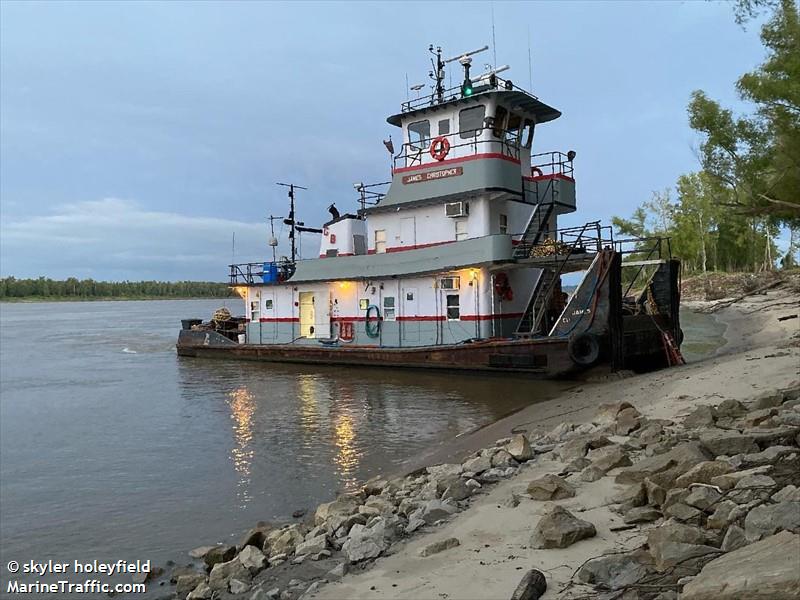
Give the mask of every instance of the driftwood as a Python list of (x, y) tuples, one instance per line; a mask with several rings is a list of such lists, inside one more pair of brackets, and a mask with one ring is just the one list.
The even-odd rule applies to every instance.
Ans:
[(768, 290), (784, 283), (784, 279), (778, 279), (774, 281), (738, 296), (731, 299), (719, 302), (700, 312), (713, 313), (727, 307), (748, 297)]

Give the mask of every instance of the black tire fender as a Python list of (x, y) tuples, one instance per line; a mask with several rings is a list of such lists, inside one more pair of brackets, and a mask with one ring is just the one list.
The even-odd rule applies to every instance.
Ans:
[(601, 348), (598, 337), (590, 333), (583, 333), (572, 337), (568, 343), (568, 353), (571, 359), (575, 364), (586, 367), (592, 366), (599, 360)]

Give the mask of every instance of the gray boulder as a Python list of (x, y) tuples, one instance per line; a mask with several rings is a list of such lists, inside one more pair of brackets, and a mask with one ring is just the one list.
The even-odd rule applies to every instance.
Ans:
[(714, 477), (732, 472), (733, 468), (728, 462), (719, 460), (713, 461), (703, 461), (694, 466), (676, 479), (675, 483), (677, 487), (684, 487), (688, 488), (691, 483), (700, 483), (709, 484)]
[(633, 431), (639, 428), (642, 420), (639, 412), (635, 408), (631, 407), (622, 410), (618, 413), (615, 426), (616, 435), (627, 436)]
[(369, 528), (359, 524), (355, 524), (352, 528), (348, 536), (347, 540), (341, 548), (350, 562), (354, 563), (379, 556), (388, 546), (381, 529), (377, 530)]
[(705, 535), (698, 528), (673, 521), (668, 521), (660, 526), (649, 530), (647, 537), (647, 543), (650, 553), (655, 560), (655, 565), (658, 571), (664, 571), (689, 559), (719, 552), (718, 549), (706, 545)]
[(721, 475), (716, 476), (712, 478), (710, 483), (724, 490), (728, 490), (734, 488), (738, 481), (744, 478), (752, 475), (765, 474), (772, 470), (772, 466), (767, 465), (742, 471), (736, 471)]
[(682, 600), (774, 600), (800, 598), (800, 569), (798, 565), (800, 554), (800, 535), (784, 532), (778, 534), (728, 553), (709, 562), (696, 577), (685, 586), (681, 596)]
[(518, 463), (510, 453), (504, 449), (500, 449), (499, 451), (495, 452), (491, 459), (491, 463), (492, 467), (499, 468), (504, 468), (518, 465)]
[(332, 502), (320, 504), (315, 513), (314, 525), (319, 525), (323, 524), (330, 518), (335, 515), (348, 516), (356, 512), (359, 504), (354, 497), (342, 496)]
[(257, 547), (250, 545), (246, 545), (238, 555), (237, 558), (244, 568), (248, 570), (253, 575), (267, 567), (267, 560), (264, 554)]
[(218, 545), (207, 551), (203, 558), (205, 563), (208, 568), (212, 568), (216, 564), (229, 561), (236, 555), (236, 546), (230, 545)]
[(716, 418), (716, 411), (713, 407), (706, 405), (699, 405), (684, 420), (684, 427), (689, 428), (700, 428), (711, 427), (714, 425)]
[(455, 501), (459, 501), (465, 499), (471, 495), (472, 489), (463, 478), (452, 480), (442, 494), (442, 500), (451, 499)]
[(668, 506), (664, 510), (664, 514), (681, 522), (699, 525), (702, 521), (702, 512), (699, 510), (682, 502), (678, 502)]
[(187, 595), (201, 584), (206, 582), (206, 576), (197, 572), (196, 574), (192, 574), (182, 575), (177, 578), (176, 593), (179, 598), (184, 599)]
[(517, 461), (522, 462), (530, 460), (533, 456), (533, 452), (527, 438), (521, 434), (512, 435), (511, 441), (505, 446), (506, 451)]
[(732, 501), (726, 499), (716, 503), (714, 512), (708, 517), (706, 526), (710, 529), (724, 530), (732, 521), (731, 514), (738, 509), (739, 505)]
[(766, 504), (755, 507), (748, 513), (744, 523), (744, 528), (747, 540), (751, 542), (756, 541), (782, 530), (786, 530), (794, 532), (800, 532), (800, 502), (785, 501), (774, 504)]
[(629, 524), (635, 524), (652, 522), (657, 520), (662, 517), (662, 513), (654, 507), (648, 506), (643, 506), (641, 507), (635, 507), (626, 512), (623, 519), (624, 523)]
[(596, 528), (592, 523), (577, 518), (571, 513), (559, 505), (551, 505), (545, 515), (540, 519), (535, 528), (531, 540), (532, 547), (541, 549), (556, 548), (565, 548), (579, 541), (596, 535)]
[(573, 486), (557, 475), (547, 474), (537, 479), (532, 481), (528, 484), (527, 491), (531, 498), (535, 500), (551, 501), (574, 497), (576, 492)]
[(646, 458), (623, 470), (616, 476), (615, 481), (622, 484), (633, 483), (643, 481), (647, 477), (670, 470), (675, 472), (676, 477), (684, 473), (698, 463), (708, 460), (708, 453), (696, 442), (685, 442), (662, 454)]
[(723, 495), (712, 487), (704, 485), (699, 485), (691, 488), (689, 494), (683, 502), (688, 505), (700, 510), (704, 511), (712, 507)]
[(635, 584), (647, 575), (647, 568), (632, 556), (623, 554), (621, 555), (611, 555), (593, 559), (583, 564), (576, 574), (576, 579), (582, 583), (592, 585), (599, 585), (607, 589), (617, 589)]
[(186, 596), (187, 600), (211, 600), (213, 595), (213, 591), (207, 583), (201, 582), (197, 587)]
[(430, 500), (421, 506), (421, 512), (419, 516), (425, 523), (430, 524), (442, 519), (445, 519), (457, 511), (457, 508), (449, 502), (438, 500)]
[(312, 537), (308, 538), (296, 547), (295, 551), (296, 555), (301, 556), (303, 555), (314, 554), (321, 552), (327, 548), (327, 539), (325, 533)]
[(755, 443), (754, 436), (742, 434), (736, 431), (715, 429), (710, 429), (700, 434), (700, 441), (704, 448), (714, 456), (719, 456), (723, 455), (728, 456), (758, 452), (758, 447)]
[(235, 558), (227, 562), (215, 564), (209, 575), (208, 584), (211, 589), (217, 591), (227, 591), (229, 582), (232, 578), (240, 581), (249, 583), (252, 579), (248, 570), (244, 567), (240, 561)]
[(476, 457), (469, 459), (463, 463), (463, 470), (466, 472), (470, 472), (476, 474), (480, 474), (490, 469), (491, 467), (491, 457), (481, 455)]
[(587, 457), (595, 468), (599, 469), (605, 473), (615, 468), (631, 466), (632, 463), (626, 451), (619, 445), (615, 444), (589, 451)]
[(725, 552), (731, 552), (748, 544), (744, 530), (736, 525), (730, 525), (726, 532), (721, 545), (721, 549)]
[(775, 502), (790, 501), (800, 502), (800, 488), (790, 484), (786, 486), (779, 491), (772, 495), (771, 499)]
[(434, 542), (427, 545), (418, 552), (421, 557), (427, 557), (439, 553), (443, 551), (460, 545), (460, 541), (456, 538), (452, 537)]
[(532, 569), (525, 574), (512, 594), (510, 600), (538, 600), (546, 592), (547, 586), (546, 579), (543, 573), (537, 569)]

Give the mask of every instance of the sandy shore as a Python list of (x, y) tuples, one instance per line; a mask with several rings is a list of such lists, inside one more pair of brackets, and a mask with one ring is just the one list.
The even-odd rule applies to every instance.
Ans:
[[(632, 550), (643, 543), (643, 529), (613, 532), (612, 528), (622, 524), (622, 516), (610, 510), (610, 497), (624, 489), (607, 476), (589, 484), (570, 478), (578, 495), (558, 503), (597, 527), (597, 536), (563, 549), (536, 550), (529, 547), (531, 534), (546, 504), (524, 498), (515, 509), (506, 503), (514, 494), (524, 494), (528, 482), (542, 475), (560, 472), (565, 465), (549, 453), (522, 465), (518, 474), (493, 486), (489, 492), (476, 496), (469, 507), (447, 522), (401, 544), (364, 571), (348, 574), (339, 582), (325, 585), (309, 597), (333, 600), (368, 598), (429, 599), (510, 598), (522, 575), (530, 568), (540, 569), (547, 577), (549, 587), (543, 598), (559, 598), (577, 569), (587, 559), (617, 550)], [(674, 369), (610, 381), (584, 384), (554, 400), (533, 405), (478, 431), (437, 448), (407, 464), (407, 471), (421, 465), (460, 462), (471, 452), (516, 433), (544, 433), (565, 422), (577, 424), (590, 422), (600, 404), (628, 401), (649, 419), (681, 419), (698, 404), (716, 405), (728, 398), (744, 401), (764, 393), (797, 385), (800, 378), (800, 319), (777, 320), (800, 312), (797, 296), (781, 288), (741, 301), (715, 314), (726, 325), (725, 344), (714, 357)], [(457, 537), (461, 545), (432, 556), (421, 558), (419, 551), (432, 542)]]

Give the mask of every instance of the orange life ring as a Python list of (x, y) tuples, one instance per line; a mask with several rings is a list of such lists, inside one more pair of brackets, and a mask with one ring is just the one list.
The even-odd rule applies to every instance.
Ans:
[(543, 171), (539, 168), (535, 166), (531, 167), (531, 175), (534, 177), (540, 177), (544, 175)]
[(432, 141), (430, 151), (431, 156), (438, 161), (443, 161), (449, 153), (450, 144), (447, 138), (443, 136), (439, 136)]
[(504, 272), (500, 272), (495, 275), (494, 280), (494, 285), (495, 293), (503, 300), (509, 301), (513, 300), (513, 292), (507, 274)]

